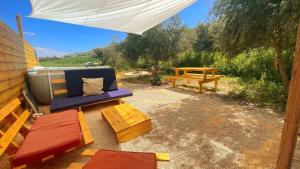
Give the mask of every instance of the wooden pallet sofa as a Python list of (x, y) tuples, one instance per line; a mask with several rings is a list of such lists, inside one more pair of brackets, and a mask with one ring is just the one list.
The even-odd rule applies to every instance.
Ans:
[[(120, 99), (125, 97), (132, 96), (132, 92), (125, 89), (119, 89), (117, 85), (116, 77), (115, 72), (113, 68), (101, 68), (98, 69), (65, 70), (65, 77), (67, 92), (67, 96), (59, 97), (54, 97), (51, 103), (50, 110), (52, 112), (63, 111), (72, 108), (78, 108), (98, 103), (106, 102)], [(99, 95), (87, 96), (83, 96), (83, 85), (82, 78), (101, 78), (102, 76), (104, 80), (103, 87), (104, 93)]]
[[(0, 157), (5, 153), (9, 154), (11, 162), (13, 168), (25, 168), (29, 165), (36, 163), (43, 162), (53, 158), (54, 156), (68, 152), (81, 146), (89, 144), (93, 142), (93, 139), (90, 133), (82, 112), (75, 109), (65, 111), (46, 115), (38, 118), (30, 127), (25, 123), (30, 116), (30, 112), (27, 110), (23, 111), (20, 100), (17, 98), (5, 106), (0, 111), (0, 121), (1, 125), (0, 136)], [(24, 137), (24, 141), (18, 144), (15, 140), (20, 133)]]

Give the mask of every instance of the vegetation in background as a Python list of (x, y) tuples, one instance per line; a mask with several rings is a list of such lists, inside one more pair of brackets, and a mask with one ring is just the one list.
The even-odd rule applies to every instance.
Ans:
[(69, 66), (67, 67), (76, 66), (84, 66), (84, 63), (87, 62), (92, 62), (99, 63), (100, 61), (100, 60), (92, 56), (91, 52), (85, 52), (81, 53), (73, 54), (62, 56), (64, 57), (44, 57), (39, 59), (40, 63), (42, 66), (55, 67), (60, 67)]
[(288, 88), (288, 77), (285, 64), (281, 53), (285, 50), (293, 49), (295, 45), (295, 32), (297, 32), (297, 27), (299, 22), (300, 6), (299, 0), (217, 0), (212, 11), (217, 19), (219, 29), (216, 40), (219, 49), (228, 53), (229, 54), (237, 54), (246, 50), (261, 47), (270, 47), (274, 48), (276, 55), (275, 62), (278, 66), (282, 81), (285, 87)]
[(97, 48), (89, 52), (71, 55), (60, 58), (42, 58), (41, 64), (47, 66), (75, 66), (79, 65), (83, 66), (84, 62), (95, 62), (101, 65), (110, 65), (119, 70), (138, 69), (145, 69), (150, 70), (153, 65), (157, 70), (159, 67), (162, 74), (169, 74), (173, 73), (172, 67), (195, 66), (203, 66), (216, 67), (220, 73), (228, 76), (237, 77), (238, 87), (234, 87), (229, 93), (230, 97), (242, 99), (252, 102), (263, 102), (266, 104), (276, 104), (284, 107), (286, 99), (288, 85), (291, 74), (296, 36), (296, 30), (299, 22), (300, 14), (300, 0), (216, 0), (211, 13), (213, 20), (208, 23), (200, 23), (194, 28), (189, 28), (185, 26), (178, 16), (172, 18), (165, 22), (158, 25), (147, 31), (142, 35), (128, 34), (124, 40), (119, 42), (112, 42), (109, 46), (102, 48)]

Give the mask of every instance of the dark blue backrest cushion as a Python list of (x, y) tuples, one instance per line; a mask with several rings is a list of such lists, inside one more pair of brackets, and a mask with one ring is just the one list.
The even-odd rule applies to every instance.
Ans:
[(113, 68), (99, 68), (97, 69), (90, 69), (70, 70), (65, 70), (66, 85), (69, 97), (76, 96), (82, 96), (83, 94), (83, 85), (82, 78), (99, 78), (103, 77), (104, 81), (103, 82), (103, 89), (105, 92), (109, 91), (116, 90), (118, 89), (116, 79), (115, 72)]

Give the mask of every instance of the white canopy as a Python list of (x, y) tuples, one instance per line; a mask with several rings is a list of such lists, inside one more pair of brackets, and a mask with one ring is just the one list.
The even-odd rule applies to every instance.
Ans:
[(170, 17), (174, 15), (183, 9), (195, 2), (197, 0), (30, 0), (32, 5), (32, 12), (30, 16), (31, 17), (51, 20), (69, 23), (89, 26), (109, 29), (131, 33), (140, 34)]

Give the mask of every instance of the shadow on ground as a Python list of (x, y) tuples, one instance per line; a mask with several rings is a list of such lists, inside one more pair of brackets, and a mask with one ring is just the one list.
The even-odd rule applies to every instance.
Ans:
[(87, 121), (95, 141), (93, 144), (87, 146), (54, 159), (40, 165), (29, 167), (35, 169), (63, 169), (73, 162), (85, 162), (89, 159), (80, 157), (80, 153), (86, 148), (90, 148), (132, 151), (155, 152), (169, 152), (171, 157), (171, 162), (158, 162), (158, 168), (163, 169), (228, 169), (251, 168), (274, 169), (278, 150), (282, 124), (282, 117), (271, 110), (254, 107), (243, 106), (233, 102), (226, 102), (221, 98), (208, 92), (204, 94), (200, 94), (196, 92), (179, 88), (170, 88), (166, 86), (155, 87), (145, 84), (133, 84), (125, 82), (123, 87), (129, 89), (133, 92), (133, 96), (125, 99), (129, 103), (149, 115), (152, 119), (153, 130), (152, 131), (126, 143), (118, 144), (115, 136), (109, 125), (103, 121), (100, 113), (102, 108), (116, 103), (108, 103), (94, 106), (83, 109), (85, 117)]

